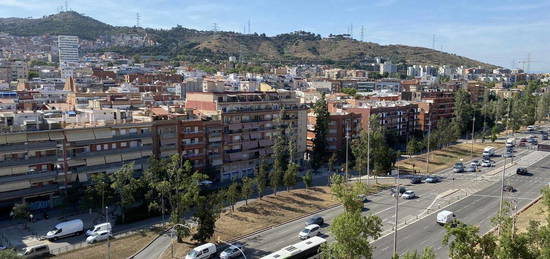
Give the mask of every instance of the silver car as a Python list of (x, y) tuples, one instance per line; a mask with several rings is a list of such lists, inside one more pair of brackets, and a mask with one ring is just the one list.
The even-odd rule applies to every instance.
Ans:
[(226, 259), (235, 258), (239, 257), (243, 255), (242, 252), (244, 252), (244, 245), (240, 243), (234, 243), (226, 249), (220, 254), (220, 258), (222, 259)]

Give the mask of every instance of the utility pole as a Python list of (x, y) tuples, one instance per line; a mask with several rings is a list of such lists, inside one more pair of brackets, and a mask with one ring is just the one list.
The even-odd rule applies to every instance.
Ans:
[(399, 187), (399, 165), (397, 168), (396, 188), (396, 189), (394, 193), (396, 198), (395, 203), (395, 220), (394, 231), (393, 250), (393, 255), (395, 256), (397, 253), (397, 242), (398, 222), (398, 218), (399, 192), (400, 194)]
[(368, 133), (367, 140), (367, 179), (366, 183), (368, 187), (369, 184), (370, 172), (370, 137), (371, 133), (370, 120), (370, 116), (369, 116), (368, 120), (368, 124), (367, 135)]
[(472, 135), (471, 152), (471, 157), (473, 157), (474, 142), (475, 138), (474, 132), (475, 126), (475, 119), (476, 121), (475, 112), (473, 116), (472, 129)]
[(345, 134), (346, 144), (346, 157), (345, 170), (346, 182), (349, 178), (348, 171), (348, 164), (349, 142), (349, 131), (348, 120), (346, 120), (345, 122), (346, 136)]
[[(107, 237), (107, 257), (105, 258), (109, 259), (111, 258), (110, 251), (110, 237)], [(105, 207), (106, 213), (106, 222), (109, 223), (108, 212), (108, 206)], [(110, 232), (109, 235), (111, 234)]]
[(364, 40), (364, 27), (362, 24), (361, 28), (361, 32), (360, 37), (361, 42), (365, 41)]
[(426, 162), (426, 173), (428, 176), (429, 172), (429, 161), (430, 147), (430, 143), (431, 125), (431, 115), (429, 115), (428, 130), (428, 138), (427, 145)]
[(136, 27), (139, 28), (140, 26), (140, 16), (139, 12), (137, 13), (136, 14)]

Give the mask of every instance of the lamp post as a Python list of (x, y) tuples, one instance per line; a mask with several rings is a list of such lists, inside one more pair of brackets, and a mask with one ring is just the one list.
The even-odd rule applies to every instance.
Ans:
[(348, 171), (348, 165), (349, 141), (350, 136), (349, 135), (348, 121), (346, 120), (345, 124), (346, 136), (345, 134), (346, 144), (346, 157), (345, 170), (346, 182), (349, 178)]
[(396, 186), (395, 195), (396, 199), (395, 204), (395, 222), (394, 231), (393, 250), (393, 255), (395, 256), (397, 253), (397, 242), (398, 222), (398, 214), (399, 196), (400, 192), (399, 188), (399, 167), (398, 165), (397, 170)]
[(170, 231), (171, 235), (171, 258), (174, 258), (174, 252), (173, 237), (173, 233), (177, 226), (181, 226), (186, 228), (189, 229), (190, 229), (189, 227), (183, 224), (179, 224), (179, 223), (174, 225), (172, 230)]
[[(109, 259), (111, 258), (110, 253), (110, 239), (108, 236), (107, 241), (107, 254), (106, 258)], [(106, 212), (105, 214), (106, 222), (109, 223), (108, 210), (108, 206), (105, 207)]]
[(370, 124), (370, 117), (369, 115), (367, 134), (367, 179), (366, 183), (368, 187), (369, 184), (370, 172), (370, 131), (371, 133)]

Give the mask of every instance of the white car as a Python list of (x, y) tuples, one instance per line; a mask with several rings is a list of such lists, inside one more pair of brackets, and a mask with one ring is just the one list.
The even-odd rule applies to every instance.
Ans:
[(493, 163), (489, 160), (483, 160), (481, 164), (482, 167), (492, 167), (493, 165)]
[(415, 193), (413, 192), (415, 191), (411, 191), (409, 190), (405, 192), (400, 196), (404, 199), (412, 199), (416, 197)]
[(107, 240), (109, 238), (113, 238), (113, 237), (110, 231), (104, 230), (105, 231), (100, 231), (93, 235), (88, 237), (86, 240), (86, 242), (90, 244), (95, 243), (101, 241)]
[(481, 162), (478, 160), (473, 160), (472, 162), (471, 160), (470, 166), (475, 167), (476, 167), (480, 166)]
[(313, 224), (306, 226), (304, 230), (302, 230), (299, 234), (300, 239), (307, 239), (314, 236), (318, 235), (320, 231), (320, 226), (316, 224)]

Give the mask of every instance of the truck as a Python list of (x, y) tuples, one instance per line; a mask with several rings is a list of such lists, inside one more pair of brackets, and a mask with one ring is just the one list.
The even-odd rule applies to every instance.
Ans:
[(84, 233), (83, 221), (80, 219), (75, 219), (73, 220), (67, 221), (59, 223), (50, 231), (47, 232), (46, 237), (49, 240), (55, 240), (69, 236), (80, 235)]
[(495, 155), (495, 148), (493, 147), (487, 146), (489, 147), (485, 147), (483, 152), (482, 154), (484, 158), (489, 158)]

